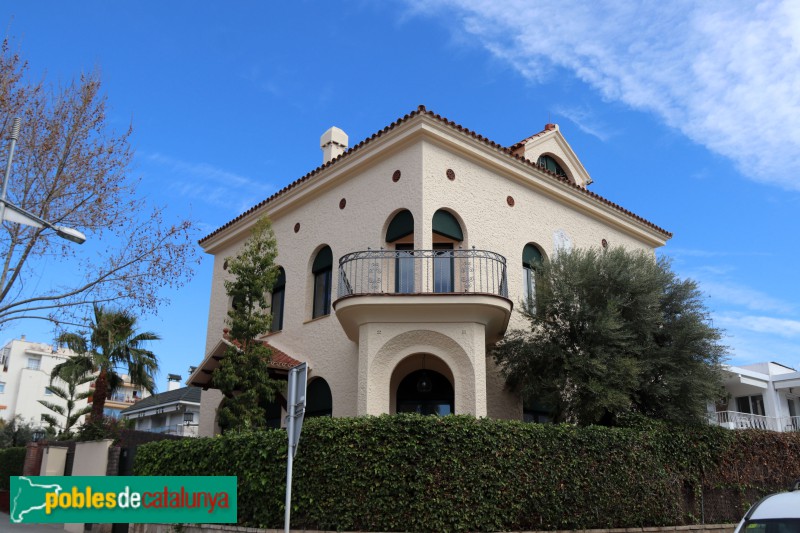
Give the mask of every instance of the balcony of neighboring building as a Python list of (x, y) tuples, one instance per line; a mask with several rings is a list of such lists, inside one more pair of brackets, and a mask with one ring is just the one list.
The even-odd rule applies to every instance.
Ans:
[(351, 252), (340, 258), (338, 270), (338, 298), (333, 304), (337, 317), (348, 337), (357, 343), (361, 325), (368, 323), (478, 323), (485, 325), (486, 343), (495, 342), (503, 336), (507, 328), (513, 305), (508, 296), (506, 257), (488, 250), (470, 249), (455, 249), (451, 246), (434, 246), (433, 249), (412, 249), (408, 246), (398, 246), (393, 250), (371, 250)]

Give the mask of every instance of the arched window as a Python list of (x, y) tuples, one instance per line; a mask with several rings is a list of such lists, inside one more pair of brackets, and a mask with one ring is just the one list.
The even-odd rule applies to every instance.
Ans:
[(549, 171), (554, 173), (559, 176), (567, 177), (566, 173), (559, 163), (551, 156), (547, 155), (542, 155), (537, 159), (537, 164), (542, 167)]
[(406, 209), (396, 214), (387, 228), (386, 237), (386, 242), (395, 244), (396, 257), (395, 262), (395, 293), (413, 293), (415, 288), (414, 277), (414, 244), (413, 240), (414, 234), (414, 221), (412, 213)]
[(332, 277), (332, 252), (329, 246), (324, 246), (318, 253), (312, 266), (312, 272), (314, 279), (314, 289), (312, 319), (330, 314)]
[(463, 231), (455, 216), (444, 210), (439, 210), (434, 213), (432, 224), (434, 258), (433, 271), (433, 288), (435, 293), (446, 293), (454, 291), (454, 243), (463, 241)]
[(305, 417), (332, 416), (332, 396), (330, 388), (324, 378), (315, 378), (308, 384), (307, 391), (307, 401)]
[(279, 272), (271, 293), (271, 306), (272, 322), (270, 327), (270, 331), (274, 332), (283, 330), (284, 303), (286, 278), (284, 269), (279, 267)]
[(534, 244), (527, 244), (523, 250), (522, 262), (523, 270), (523, 302), (527, 307), (532, 308), (535, 300), (535, 272), (541, 266), (543, 261), (543, 257), (539, 249)]

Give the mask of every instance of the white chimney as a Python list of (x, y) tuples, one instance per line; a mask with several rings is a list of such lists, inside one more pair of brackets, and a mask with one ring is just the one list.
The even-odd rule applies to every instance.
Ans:
[(181, 384), (182, 378), (180, 375), (174, 374), (168, 374), (168, 391), (172, 391), (181, 388)]
[(345, 152), (348, 147), (348, 136), (344, 131), (336, 127), (331, 127), (320, 137), (320, 146), (323, 152), (323, 164), (324, 164), (334, 159)]

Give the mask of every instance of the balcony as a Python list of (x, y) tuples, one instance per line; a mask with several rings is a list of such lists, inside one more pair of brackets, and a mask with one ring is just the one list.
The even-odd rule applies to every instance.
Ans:
[(765, 416), (733, 411), (719, 411), (711, 414), (710, 423), (729, 429), (756, 429), (783, 432), (800, 431), (800, 416), (788, 417), (769, 417)]
[(360, 324), (368, 323), (447, 323), (460, 322), (480, 323), (486, 325), (486, 343), (498, 341), (505, 332), (513, 305), (508, 296), (506, 259), (498, 253), (474, 249), (468, 250), (371, 250), (350, 253), (340, 258), (338, 272), (338, 298), (333, 304), (336, 314), (349, 338), (358, 341)]
[(198, 427), (196, 424), (192, 425), (187, 425), (175, 424), (173, 425), (161, 426), (139, 431), (145, 431), (153, 433), (157, 433), (171, 435), (194, 437), (198, 437)]

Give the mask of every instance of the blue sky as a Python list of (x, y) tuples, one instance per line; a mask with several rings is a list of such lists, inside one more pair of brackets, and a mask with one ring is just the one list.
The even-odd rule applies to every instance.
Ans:
[[(797, 228), (800, 194), (800, 5), (795, 2), (544, 2), (512, 1), (260, 2), (154, 1), (131, 2), (60, 1), (2, 2), (0, 23), (31, 66), (31, 75), (62, 83), (85, 71), (99, 70), (109, 100), (109, 123), (119, 131), (133, 123), (136, 154), (132, 176), (141, 178), (140, 192), (154, 203), (167, 206), (170, 215), (195, 220), (198, 239), (320, 164), (319, 136), (333, 124), (347, 132), (353, 145), (421, 104), (505, 146), (541, 130), (548, 120), (556, 122), (592, 176), (592, 190), (675, 234), (660, 252), (672, 258), (675, 271), (700, 282), (715, 326), (726, 329), (733, 365), (772, 360), (800, 369), (800, 285), (795, 276), (800, 257)], [(188, 286), (165, 294), (172, 302), (142, 324), (164, 338), (152, 346), (161, 359), (160, 389), (165, 389), (165, 373), (181, 373), (203, 359), (212, 261), (206, 256)], [(19, 322), (0, 332), (3, 341), (26, 334), (28, 339), (52, 342), (52, 328), (42, 323)], [(43, 270), (41, 284), (53, 274)]]

